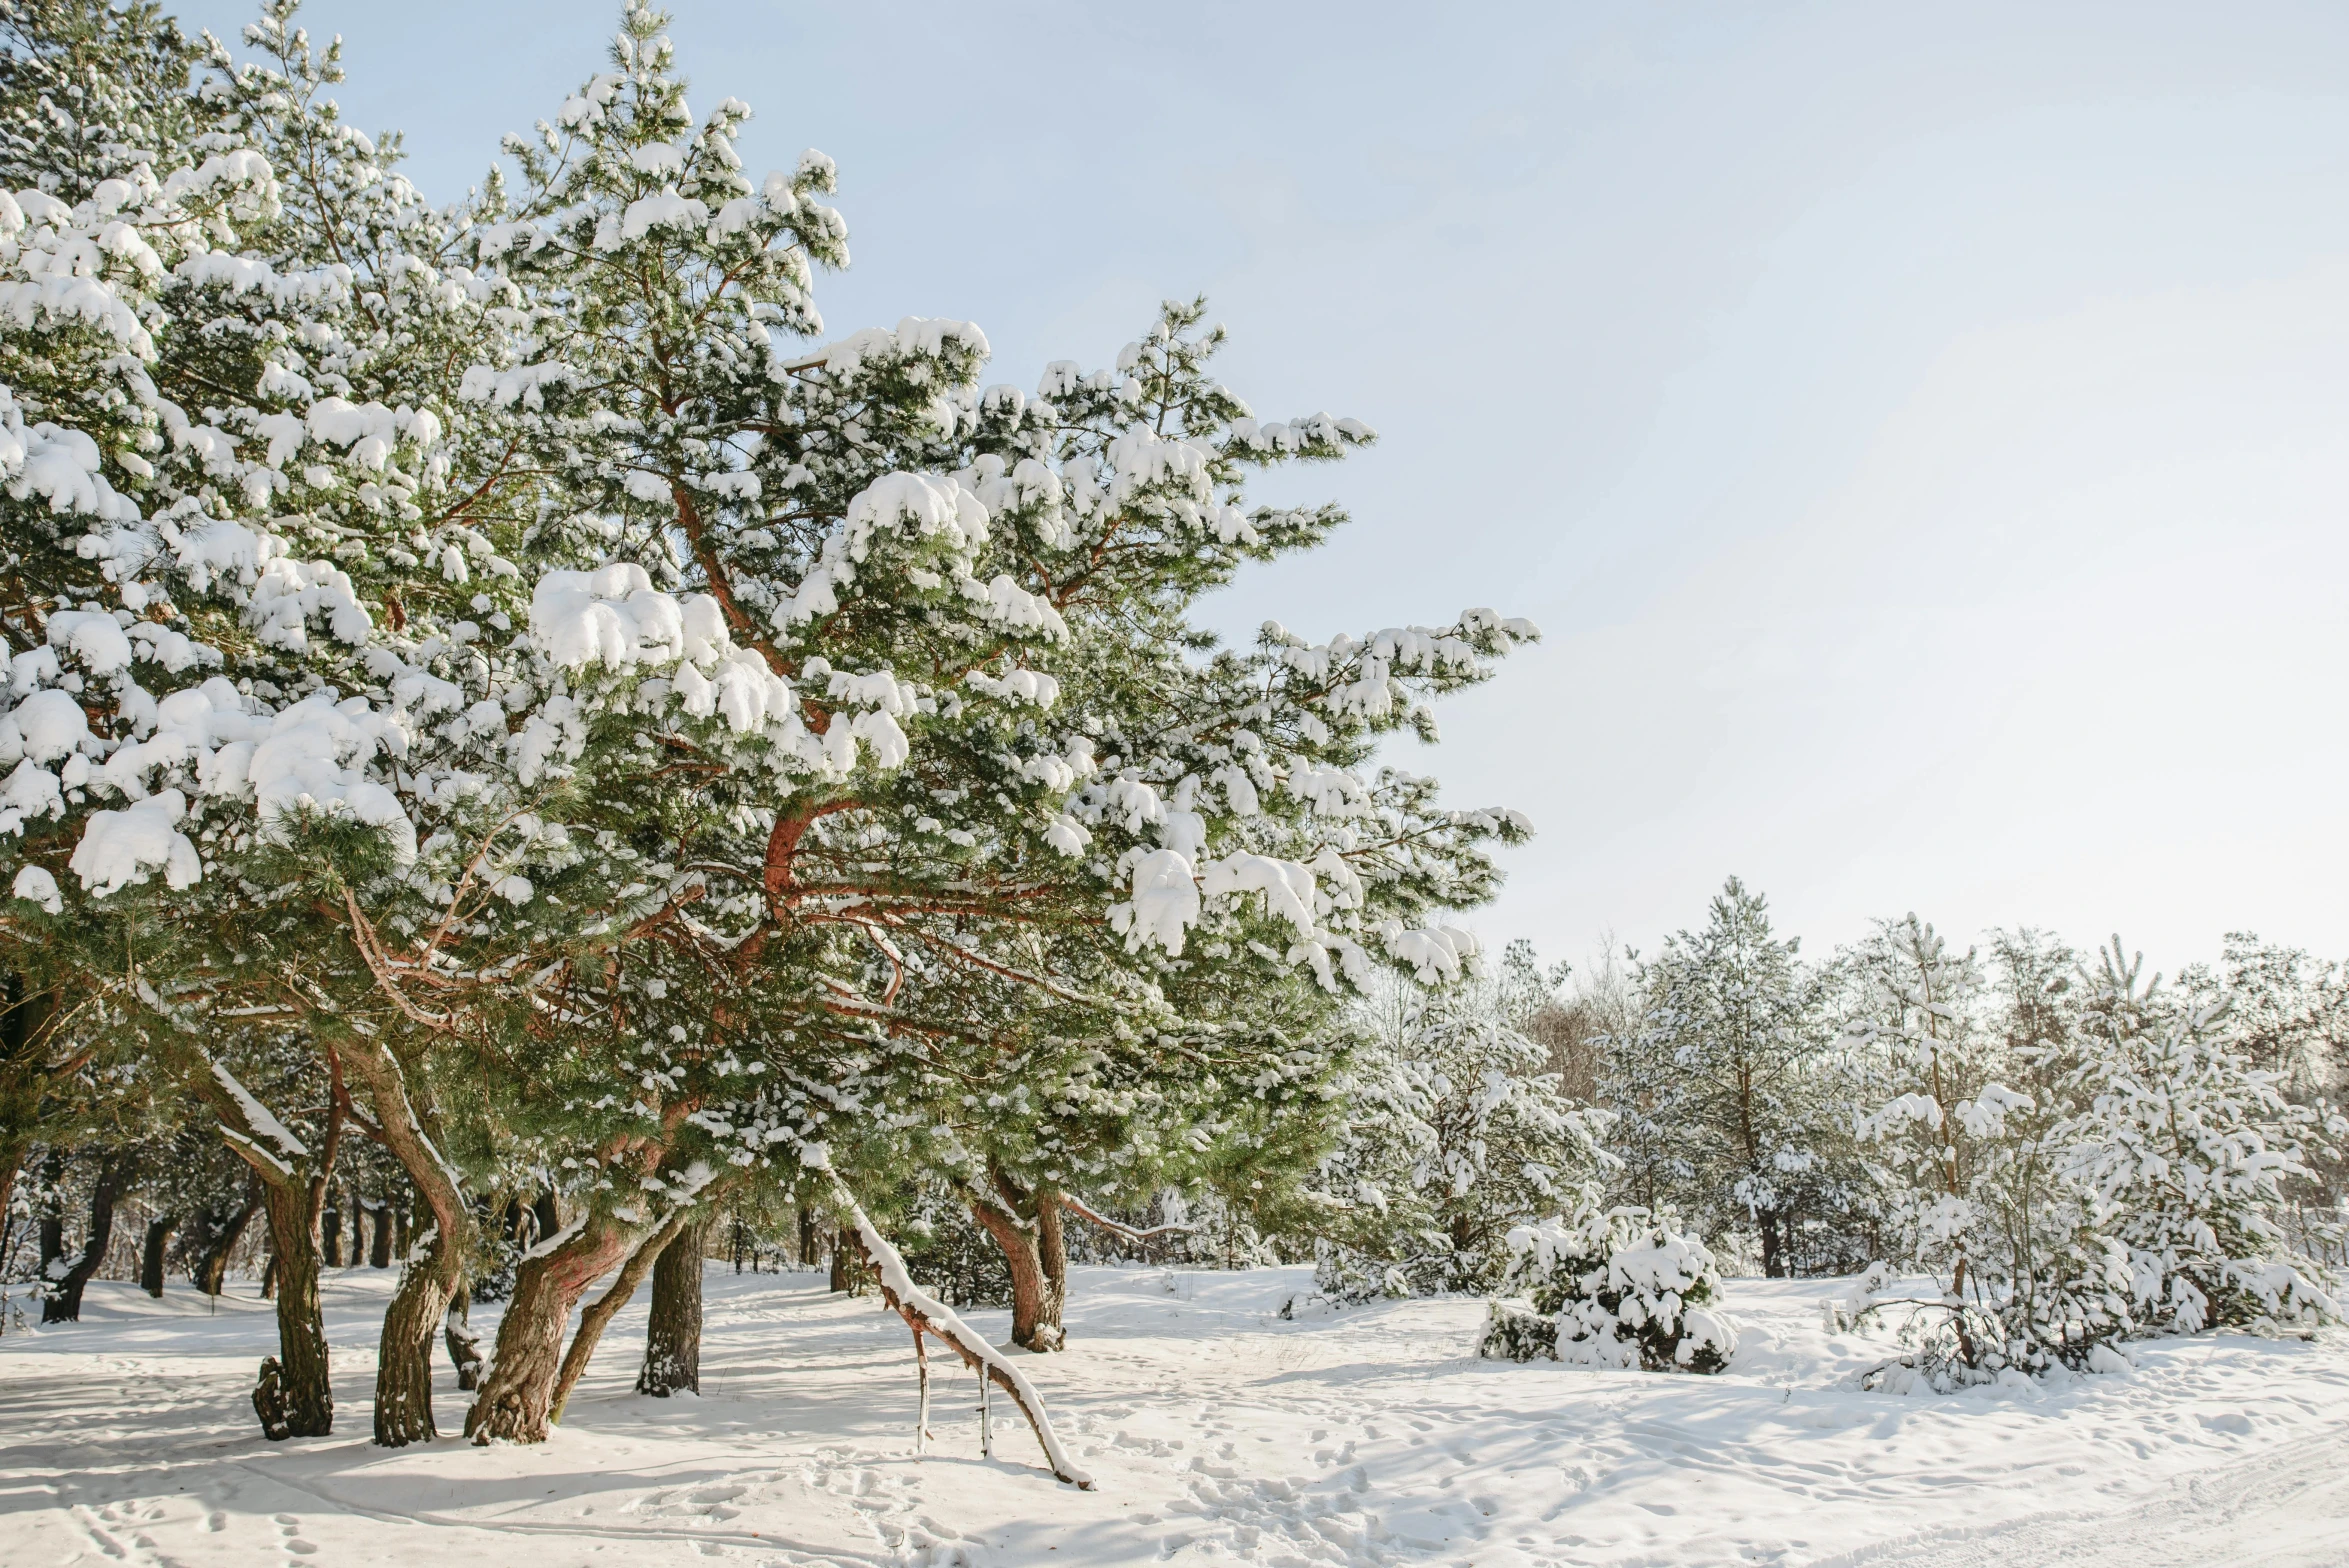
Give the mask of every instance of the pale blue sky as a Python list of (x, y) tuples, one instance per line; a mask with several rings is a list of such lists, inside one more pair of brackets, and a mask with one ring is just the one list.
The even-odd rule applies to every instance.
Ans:
[[(2349, 951), (2340, 680), (2349, 624), (2349, 9), (2312, 4), (1387, 6), (679, 3), (672, 30), (699, 109), (730, 93), (754, 105), (747, 157), (782, 164), (812, 144), (838, 159), (855, 266), (818, 292), (834, 332), (920, 313), (977, 320), (1023, 385), (1051, 358), (1106, 362), (1164, 295), (1207, 291), (1236, 336), (1227, 379), (1268, 418), (1325, 408), (1378, 426), (1379, 449), (1278, 490), (1345, 500), (1358, 522), (1319, 556), (1250, 577), (1216, 611), (1235, 630), (1271, 615), (1315, 637), (1489, 605), (1539, 621), (1549, 640), (1444, 712), (1445, 745), (1397, 760), (1442, 775), (1455, 803), (1517, 805), (1542, 830), (1479, 929), (1578, 959), (1604, 928), (1647, 946), (1736, 871), (1817, 947), (1911, 907), (1955, 932), (2029, 921), (2092, 943), (2116, 928), (2168, 970), (2234, 928)], [(419, 183), (449, 197), (598, 64), (616, 6), (315, 0), (308, 25), (350, 41), (346, 107), (365, 128), (404, 127)], [(184, 17), (226, 29), (244, 12), (205, 2)]]

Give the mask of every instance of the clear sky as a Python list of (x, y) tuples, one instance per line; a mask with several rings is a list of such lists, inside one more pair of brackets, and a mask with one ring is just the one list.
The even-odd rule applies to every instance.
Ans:
[[(1239, 633), (1270, 615), (1315, 638), (1489, 606), (1537, 620), (1548, 640), (1444, 711), (1441, 748), (1397, 747), (1398, 763), (1442, 776), (1455, 803), (1516, 805), (1541, 830), (1478, 928), (1579, 958), (1606, 929), (1639, 946), (1689, 924), (1727, 873), (1767, 891), (1784, 925), (1821, 949), (1910, 908), (1954, 932), (2031, 922), (2089, 944), (2116, 930), (2168, 970), (2237, 929), (2349, 953), (2341, 675), (2349, 642), (2349, 9), (2332, 3), (1333, 5), (677, 0), (672, 30), (700, 112), (728, 93), (754, 105), (747, 158), (781, 165), (812, 144), (837, 158), (855, 265), (818, 291), (834, 333), (917, 314), (977, 320), (997, 347), (997, 377), (1030, 384), (1048, 359), (1106, 363), (1164, 296), (1205, 291), (1235, 336), (1226, 379), (1267, 418), (1324, 409), (1369, 420), (1385, 439), (1361, 459), (1283, 479), (1271, 498), (1338, 497), (1357, 520), (1327, 551), (1246, 578), (1213, 611)], [(413, 174), (436, 197), (461, 195), (495, 151), (597, 68), (616, 8), (581, 0), (314, 0), (307, 24), (350, 43), (345, 109), (364, 127), (406, 130)], [(205, 0), (182, 17), (225, 31), (245, 12)]]

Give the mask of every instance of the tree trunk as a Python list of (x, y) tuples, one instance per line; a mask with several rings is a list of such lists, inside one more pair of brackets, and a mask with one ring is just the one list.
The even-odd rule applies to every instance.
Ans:
[(1787, 1276), (1786, 1262), (1780, 1236), (1777, 1214), (1773, 1211), (1763, 1211), (1758, 1215), (1765, 1277), (1780, 1278)]
[(484, 1358), (479, 1347), (479, 1337), (469, 1326), (469, 1293), (461, 1284), (450, 1304), (444, 1320), (444, 1338), (460, 1391), (473, 1392), (478, 1390)]
[(369, 1266), (376, 1269), (385, 1269), (391, 1266), (393, 1251), (392, 1208), (387, 1199), (375, 1211)]
[(692, 1211), (680, 1209), (673, 1212), (635, 1247), (621, 1266), (611, 1287), (581, 1313), (581, 1320), (564, 1355), (550, 1409), (549, 1421), (559, 1425), (571, 1394), (590, 1361), (611, 1318), (629, 1302), (660, 1259), (668, 1255)]
[(1013, 1292), (1013, 1342), (1027, 1349), (1041, 1352), (1059, 1348), (1059, 1328), (1044, 1324), (1045, 1282), (1035, 1234), (1001, 1206), (982, 1198), (972, 1200), (971, 1209), (975, 1220), (995, 1241), (1009, 1265)]
[(194, 1226), (195, 1237), (190, 1272), (191, 1282), (206, 1295), (218, 1296), (222, 1291), (229, 1259), (254, 1215), (261, 1207), (258, 1192), (249, 1188), (245, 1201), (238, 1210), (223, 1212), (208, 1211), (200, 1214)]
[(1038, 1250), (1042, 1288), (1039, 1316), (1039, 1330), (1048, 1330), (1052, 1342), (1049, 1347), (1035, 1346), (1029, 1348), (1065, 1348), (1064, 1314), (1067, 1292), (1067, 1257), (1063, 1227), (1064, 1214), (1057, 1193), (1048, 1187), (1037, 1191)]
[(814, 1215), (806, 1204), (800, 1204), (797, 1211), (797, 1262), (803, 1268), (811, 1266), (815, 1262), (817, 1228)]
[(143, 1239), (140, 1284), (151, 1297), (161, 1299), (164, 1293), (165, 1277), (165, 1254), (168, 1241), (177, 1226), (176, 1216), (158, 1215), (148, 1222)]
[(0, 1226), (4, 1226), (11, 1211), (14, 1189), (24, 1156), (29, 1146), (28, 1140), (6, 1136), (4, 1130), (0, 1130)]
[(438, 1237), (424, 1255), (407, 1263), (385, 1315), (381, 1329), (373, 1418), (373, 1441), (380, 1446), (397, 1447), (438, 1436), (432, 1406), (432, 1340), (448, 1306), (456, 1269)]
[(108, 1154), (104, 1158), (92, 1191), (88, 1227), (80, 1254), (58, 1270), (45, 1270), (46, 1288), (43, 1304), (42, 1323), (78, 1322), (85, 1286), (101, 1264), (110, 1243), (116, 1206), (129, 1184), (132, 1163), (128, 1155)]
[(264, 1202), (273, 1246), (280, 1356), (265, 1358), (253, 1400), (267, 1438), (327, 1436), (332, 1430), (333, 1404), (319, 1290), (319, 1253), (312, 1227), (309, 1195), (300, 1184), (264, 1182)]
[(339, 1204), (330, 1202), (323, 1210), (320, 1223), (321, 1249), (323, 1262), (326, 1267), (340, 1267), (342, 1260), (342, 1210)]
[(525, 1257), (518, 1268), (514, 1288), (501, 1323), (488, 1375), (466, 1419), (466, 1435), (478, 1445), (497, 1440), (530, 1443), (546, 1441), (570, 1313), (589, 1284), (623, 1259), (643, 1230), (598, 1210), (572, 1235), (545, 1253)]
[[(363, 1084), (374, 1106), (380, 1134), (430, 1208), (435, 1223), (432, 1238), (419, 1254), (403, 1248), (401, 1278), (385, 1317), (380, 1338), (373, 1435), (378, 1446), (397, 1447), (438, 1436), (432, 1409), (432, 1342), (461, 1286), (464, 1261), (471, 1251), (476, 1217), (452, 1170), (442, 1160), (408, 1096), (402, 1065), (386, 1046), (353, 1044), (337, 1047), (337, 1061)], [(451, 1357), (458, 1367), (460, 1388), (470, 1388), (465, 1350), (478, 1367), (478, 1352), (469, 1336), (461, 1338), (451, 1329), (446, 1334)], [(377, 1266), (388, 1266), (388, 1205), (377, 1212)]]
[(1062, 1321), (1066, 1286), (1066, 1258), (1059, 1199), (1048, 1187), (1028, 1193), (1000, 1169), (989, 1170), (1001, 1203), (987, 1202), (983, 1196), (973, 1201), (973, 1215), (1005, 1254), (1013, 1285), (1013, 1342), (1033, 1352), (1046, 1353), (1065, 1348), (1065, 1332)]
[(61, 1151), (52, 1146), (42, 1161), (41, 1178), (43, 1188), (38, 1226), (40, 1276), (44, 1281), (56, 1277), (54, 1270), (62, 1261), (64, 1252), (61, 1184), (64, 1170), (64, 1158)]
[(664, 1398), (680, 1390), (699, 1393), (699, 1355), (703, 1313), (703, 1253), (709, 1219), (705, 1215), (684, 1225), (660, 1254), (653, 1272), (653, 1291), (644, 1360), (636, 1386), (637, 1393)]
[(854, 1232), (844, 1228), (836, 1231), (830, 1261), (829, 1290), (836, 1293), (861, 1294), (865, 1282), (863, 1276), (868, 1272), (863, 1265), (861, 1252)]

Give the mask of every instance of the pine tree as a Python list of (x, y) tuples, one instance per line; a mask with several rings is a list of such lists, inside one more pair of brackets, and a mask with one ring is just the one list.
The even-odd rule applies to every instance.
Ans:
[(1564, 980), (1563, 971), (1544, 974), (1529, 943), (1513, 943), (1496, 973), (1430, 992), (1408, 981), (1393, 982), (1356, 1013), (1366, 1037), (1356, 1050), (1345, 1092), (1348, 1133), (1319, 1170), (1316, 1184), (1334, 1241), (1324, 1247), (1319, 1274), (1323, 1292), (1339, 1298), (1492, 1289), (1509, 1263), (1511, 1229), (1569, 1206), (1606, 1160), (1600, 1146), (1609, 1118), (1564, 1098), (1545, 1051), (1524, 1032)]
[(1651, 1188), (1659, 1166), (1671, 1173), (1667, 1190), (1643, 1195), (1675, 1199), (1713, 1233), (1749, 1229), (1758, 1236), (1764, 1272), (1776, 1278), (1793, 1270), (1805, 1213), (1835, 1221), (1842, 1206), (1827, 1156), (1833, 1114), (1824, 1083), (1831, 1042), (1819, 980), (1799, 962), (1798, 942), (1774, 936), (1765, 900), (1732, 877), (1713, 901), (1705, 929), (1676, 934), (1639, 972), (1647, 1012), (1636, 1040), (1621, 1043), (1611, 1099), (1628, 1124)]
[(2061, 1129), (2078, 1176), (2112, 1212), (2112, 1233), (2127, 1248), (2134, 1298), (2143, 1321), (2189, 1334), (2211, 1326), (2314, 1323), (2339, 1315), (2319, 1270), (2297, 1253), (2280, 1223), (2287, 1182), (2309, 1175), (2305, 1151), (2322, 1134), (2316, 1112), (2286, 1098), (2283, 1074), (2254, 1067), (2216, 1032), (2220, 1006), (2163, 997), (2158, 976), (2141, 983), (2141, 957), (2124, 958), (2117, 936), (2091, 976), (2082, 1059), (2067, 1084), (2082, 1107)]

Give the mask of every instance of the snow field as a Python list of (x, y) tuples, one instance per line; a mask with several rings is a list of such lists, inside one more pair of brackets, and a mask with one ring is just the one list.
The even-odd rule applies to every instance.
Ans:
[[(1309, 1272), (1076, 1271), (1067, 1354), (1022, 1359), (1098, 1492), (1053, 1483), (1023, 1422), (996, 1398), (996, 1460), (979, 1459), (974, 1379), (934, 1359), (933, 1451), (914, 1458), (911, 1337), (874, 1299), (833, 1299), (815, 1277), (711, 1271), (701, 1399), (650, 1400), (632, 1394), (644, 1308), (621, 1315), (554, 1441), (536, 1448), (371, 1447), (366, 1400), (387, 1273), (329, 1270), (325, 1296), (338, 1399), (336, 1436), (271, 1446), (257, 1435), (246, 1395), (274, 1319), (243, 1285), (215, 1317), (180, 1286), (159, 1303), (120, 1283), (93, 1284), (83, 1325), (0, 1339), (0, 1559), (15, 1564), (494, 1564), (504, 1568), (727, 1561), (764, 1568), (1243, 1562), (1268, 1565), (1696, 1565), (2249, 1564), (2294, 1568), (2349, 1562), (2349, 1344), (2211, 1337), (2144, 1344), (2128, 1373), (1934, 1397), (1862, 1393), (1853, 1383), (1884, 1343), (1824, 1333), (1815, 1304), (1835, 1283), (1731, 1281), (1725, 1294), (1744, 1331), (1735, 1369), (1707, 1378), (1474, 1361), (1482, 1303), (1448, 1298), (1332, 1311), (1307, 1304)], [(443, 1367), (438, 1418), (453, 1433), (463, 1408)], [(973, 1326), (1000, 1338), (1006, 1315), (975, 1313)]]

